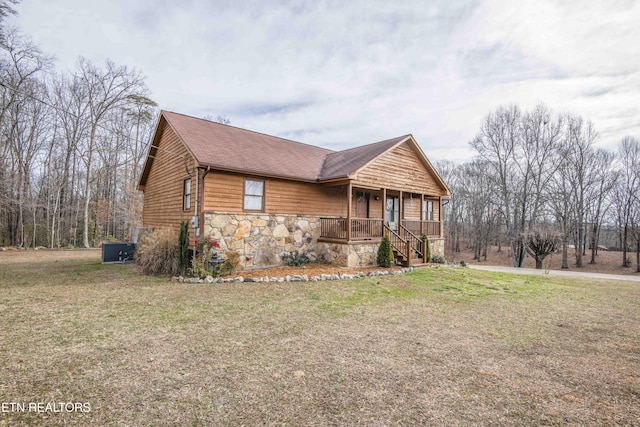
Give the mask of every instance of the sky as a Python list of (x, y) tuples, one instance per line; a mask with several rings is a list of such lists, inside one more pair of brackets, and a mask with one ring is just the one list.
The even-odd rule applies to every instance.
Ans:
[(108, 59), (141, 71), (154, 99), (162, 109), (198, 117), (223, 115), (231, 120), (231, 125), (337, 150), (411, 133), (431, 160), (468, 161), (474, 156), (468, 142), (478, 133), (483, 118), (498, 107), (516, 104), (527, 111), (541, 102), (557, 113), (571, 113), (592, 121), (599, 133), (598, 146), (614, 149), (624, 135), (640, 137), (640, 1), (634, 0), (525, 0), (323, 1), (291, 1), (121, 0), (99, 1), (75, 0), (24, 0), (15, 7), (19, 15), (9, 20), (47, 53), (55, 56), (56, 69), (73, 71), (80, 55), (101, 66)]

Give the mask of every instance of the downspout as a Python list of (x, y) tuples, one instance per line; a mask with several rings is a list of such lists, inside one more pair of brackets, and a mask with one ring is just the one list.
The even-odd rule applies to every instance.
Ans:
[(203, 217), (205, 204), (204, 201), (204, 193), (205, 179), (208, 173), (210, 172), (211, 168), (209, 165), (206, 170), (205, 169), (201, 178), (202, 180), (202, 184), (199, 195), (201, 195), (201, 198), (200, 209), (197, 213), (199, 217), (199, 224), (204, 222), (204, 215)]
[(198, 204), (198, 185), (199, 169), (197, 166), (195, 169), (195, 184), (196, 186), (195, 191), (195, 195), (194, 218), (193, 216), (192, 221), (194, 228), (194, 237), (193, 256), (194, 261), (197, 255), (196, 250), (196, 242), (195, 244), (196, 239), (199, 235), (199, 229)]
[[(200, 176), (199, 172), (200, 168), (196, 167), (195, 172), (195, 195), (194, 216), (196, 220), (194, 230), (194, 239), (200, 236), (201, 223), (203, 219), (203, 209), (204, 203), (199, 204), (200, 194)], [(209, 165), (202, 175), (203, 184), (201, 189), (204, 189), (204, 179), (210, 170), (210, 166)], [(193, 257), (196, 258), (196, 246), (194, 241), (193, 253)]]

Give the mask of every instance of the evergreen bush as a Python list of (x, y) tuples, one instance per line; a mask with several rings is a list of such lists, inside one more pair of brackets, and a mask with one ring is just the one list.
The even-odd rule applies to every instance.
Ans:
[(189, 265), (189, 233), (188, 229), (189, 223), (186, 221), (182, 221), (180, 225), (179, 244), (179, 269), (181, 274), (184, 275)]
[(425, 262), (431, 262), (432, 257), (431, 254), (430, 242), (427, 237), (426, 235), (422, 235), (422, 239), (424, 242), (424, 249), (425, 253), (424, 258), (425, 256)]
[(378, 249), (377, 258), (377, 264), (381, 267), (387, 267), (385, 268), (391, 267), (395, 263), (394, 257), (389, 238), (385, 235), (382, 240)]

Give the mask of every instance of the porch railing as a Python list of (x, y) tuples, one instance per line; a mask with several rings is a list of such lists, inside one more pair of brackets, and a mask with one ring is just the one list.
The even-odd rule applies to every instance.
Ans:
[(348, 237), (347, 222), (347, 218), (320, 218), (321, 230), (321, 237), (325, 238), (346, 240)]
[[(384, 222), (382, 219), (362, 218), (351, 218), (351, 240), (364, 240), (377, 238), (381, 238), (384, 233)], [(320, 217), (321, 233), (321, 238), (344, 240), (349, 240), (348, 218)], [(419, 238), (423, 233), (430, 237), (440, 237), (440, 221), (403, 220), (400, 225)]]
[(408, 220), (403, 220), (402, 224), (406, 228), (412, 233), (418, 236), (425, 234), (431, 237), (440, 236), (440, 221), (430, 221)]
[[(351, 218), (351, 239), (360, 240), (379, 238), (383, 236), (383, 219), (359, 218)], [(321, 232), (321, 238), (348, 240), (348, 235), (347, 218), (324, 218), (320, 218)]]
[(356, 240), (363, 239), (381, 238), (383, 235), (383, 219), (357, 218), (351, 218), (351, 224), (352, 230), (351, 237)]

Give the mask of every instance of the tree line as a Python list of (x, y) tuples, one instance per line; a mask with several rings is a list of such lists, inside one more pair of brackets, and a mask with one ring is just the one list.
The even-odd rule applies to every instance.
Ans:
[[(559, 247), (562, 252), (562, 268), (569, 268), (569, 247), (576, 248), (572, 255), (575, 266), (582, 267), (585, 261), (595, 263), (603, 227), (614, 229), (617, 235), (617, 246), (623, 251), (621, 263), (630, 267), (628, 252), (635, 248), (637, 268), (640, 272), (640, 141), (627, 135), (620, 141), (615, 152), (597, 146), (598, 134), (593, 123), (579, 116), (553, 113), (547, 106), (540, 105), (527, 112), (515, 105), (498, 107), (485, 117), (477, 135), (470, 143), (475, 153), (474, 160), (460, 164), (449, 161), (438, 162), (437, 167), (454, 194), (445, 209), (445, 219), (449, 249), (459, 253), (463, 244), (473, 249), (475, 260), (485, 259), (490, 246), (497, 246), (499, 250), (509, 250), (514, 267), (523, 267), (527, 256), (539, 257), (542, 245), (549, 253)], [(541, 245), (544, 241), (557, 244)]]
[[(140, 72), (108, 61), (101, 67), (82, 57), (77, 60), (75, 70), (68, 72), (55, 72), (52, 58), (17, 29), (0, 26), (0, 246), (37, 247), (95, 246), (104, 239), (129, 239), (135, 226), (140, 224), (142, 197), (136, 189), (137, 182), (157, 113), (157, 106), (151, 97)], [(11, 2), (1, 1), (0, 6), (0, 20), (12, 11)]]
[[(80, 56), (73, 71), (57, 72), (50, 57), (17, 29), (4, 27), (3, 20), (11, 12), (16, 0), (0, 0), (0, 246), (38, 247), (95, 246), (104, 239), (129, 239), (135, 227), (141, 223), (142, 196), (136, 187), (158, 111), (140, 72), (108, 61), (101, 67)], [(514, 105), (499, 108), (485, 116), (477, 136), (469, 143), (477, 155), (473, 160), (462, 164), (450, 161), (439, 161), (436, 166), (454, 194), (444, 210), (446, 241), (450, 250), (460, 251), (463, 244), (473, 249), (475, 259), (485, 259), (490, 245), (510, 252), (514, 266), (523, 267), (528, 255), (538, 256), (531, 243), (555, 251), (557, 241), (562, 250), (562, 266), (569, 267), (569, 245), (576, 248), (572, 255), (576, 266), (595, 261), (602, 230), (613, 228), (623, 255), (622, 264), (629, 265), (628, 253), (635, 246), (637, 264), (640, 272), (640, 142), (631, 136), (621, 139), (616, 152), (597, 147), (598, 134), (593, 124), (579, 116), (554, 113), (544, 104), (526, 112)], [(215, 121), (229, 123), (220, 115)]]

